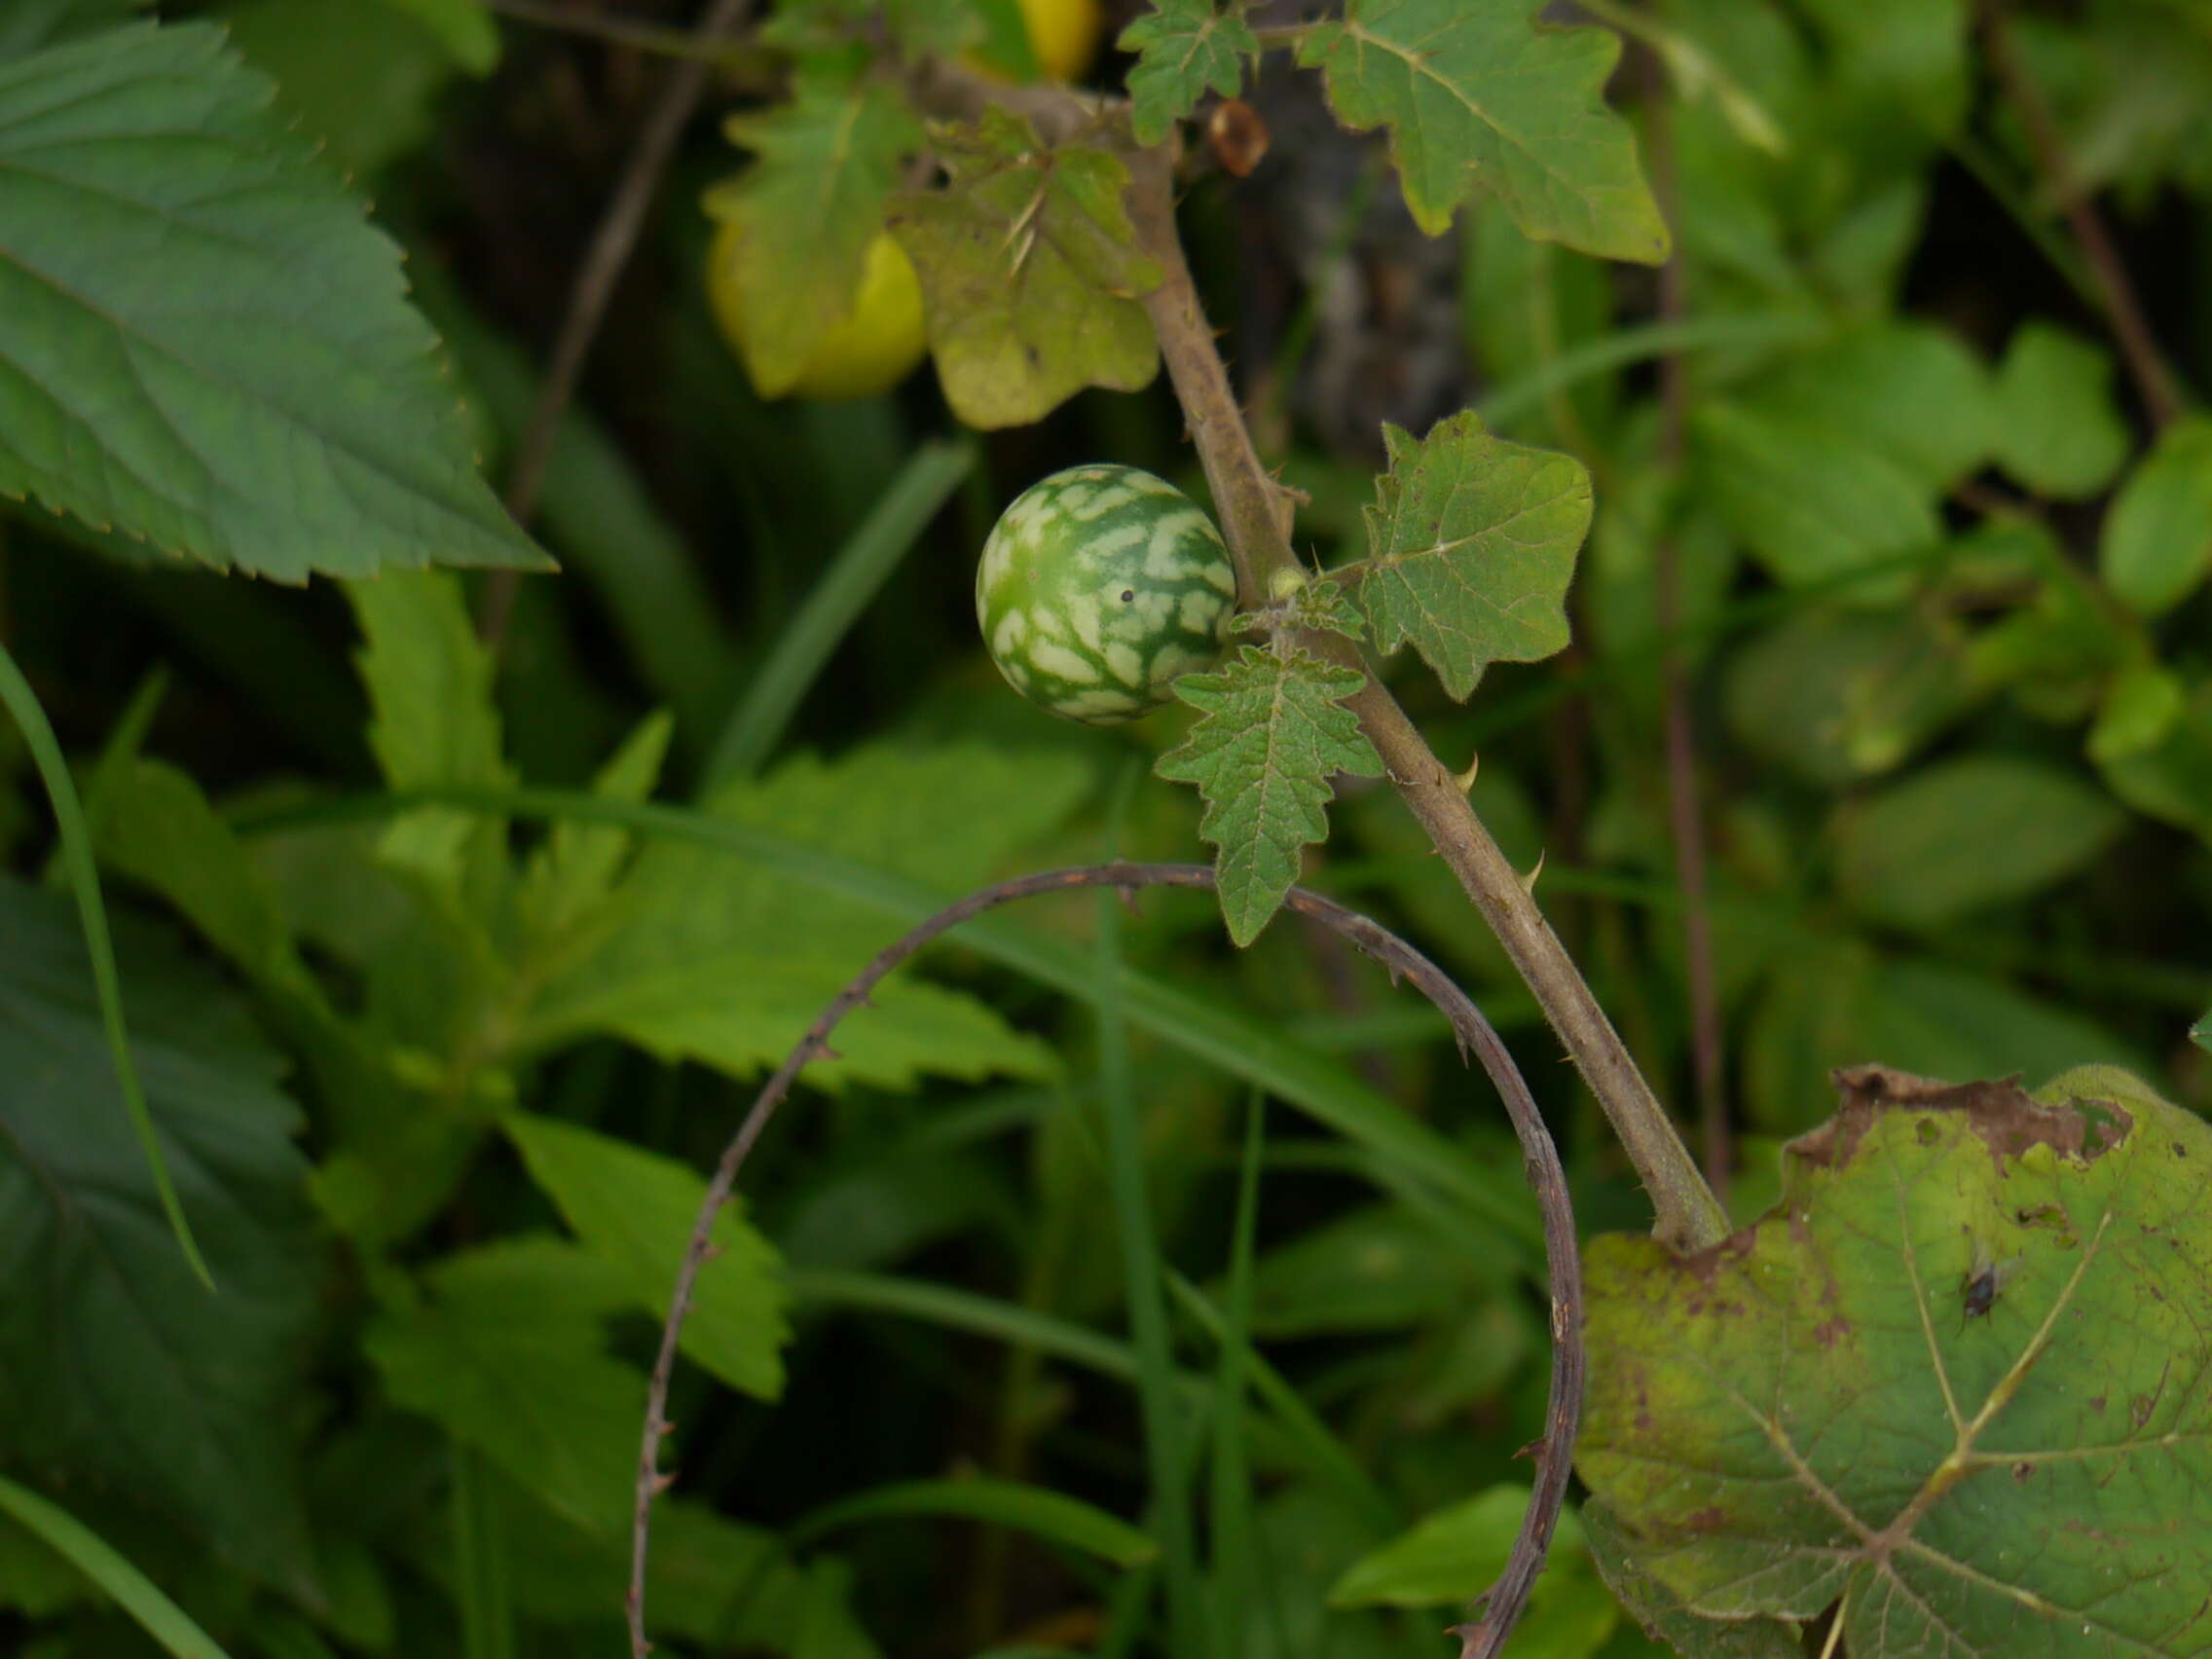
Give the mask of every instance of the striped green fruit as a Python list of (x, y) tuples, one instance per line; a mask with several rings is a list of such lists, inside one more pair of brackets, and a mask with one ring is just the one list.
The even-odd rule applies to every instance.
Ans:
[(1235, 595), (1235, 576), (1221, 536), (1204, 513), (1176, 488), (1149, 472), (1122, 465), (1094, 464), (1058, 471), (1029, 488), (1005, 510), (984, 546), (976, 583), (978, 620), (992, 659), (1013, 687), (1056, 716), (1101, 726), (1133, 719), (1166, 699), (1176, 677), (1209, 665), (1219, 652)]

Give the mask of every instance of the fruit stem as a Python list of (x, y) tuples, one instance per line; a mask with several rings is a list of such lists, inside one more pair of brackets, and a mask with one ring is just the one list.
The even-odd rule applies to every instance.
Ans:
[[(1346, 701), (1383, 761), (1389, 780), (1513, 961), (1601, 1104), (1654, 1203), (1654, 1237), (1685, 1253), (1716, 1242), (1730, 1233), (1728, 1219), (1677, 1131), (1530, 894), (1472, 808), (1452, 770), (1437, 758), (1355, 645), (1330, 632), (1297, 631), (1297, 644), (1317, 656), (1363, 672), (1367, 684)], [(1162, 270), (1161, 282), (1143, 299), (1208, 482), (1247, 607), (1263, 605), (1278, 572), (1299, 569), (1287, 537), (1289, 496), (1261, 463), (1197, 294), (1174, 223), (1172, 158), (1164, 148), (1132, 153), (1129, 205), (1139, 243)]]

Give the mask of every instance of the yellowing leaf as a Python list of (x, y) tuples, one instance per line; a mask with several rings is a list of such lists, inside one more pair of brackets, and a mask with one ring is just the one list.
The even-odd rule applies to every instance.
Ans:
[(923, 289), (929, 336), (944, 393), (958, 418), (977, 428), (1035, 422), (1085, 386), (1135, 391), (1151, 382), (1159, 362), (1153, 331), (1137, 298), (1161, 280), (1158, 265), (1137, 252), (1123, 197), (1130, 179), (1124, 163), (1105, 150), (1075, 145), (1046, 149), (1027, 121), (993, 105), (977, 128), (940, 131), (936, 143), (949, 176), (945, 188), (903, 196), (893, 206), (892, 231), (915, 265)]
[(764, 396), (779, 396), (798, 382), (826, 332), (852, 313), (870, 243), (880, 233), (903, 157), (921, 143), (921, 127), (894, 84), (876, 79), (851, 83), (802, 75), (789, 103), (730, 118), (723, 129), (732, 141), (755, 151), (758, 159), (744, 174), (709, 193), (708, 212), (742, 228), (734, 256), (735, 280), (745, 319), (744, 348), (754, 383)]
[(1387, 125), (1405, 200), (1416, 220), (1428, 235), (1442, 234), (1456, 207), (1479, 190), (1496, 197), (1526, 236), (1614, 258), (1660, 264), (1670, 251), (1670, 236), (1641, 173), (1629, 126), (1603, 104), (1602, 92), (1620, 55), (1620, 40), (1606, 30), (1536, 25), (1527, 0), (1349, 0), (1342, 20), (1315, 25), (1299, 42), (1298, 61), (1325, 72), (1330, 106), (1355, 131)]
[(1174, 686), (1178, 698), (1204, 713), (1180, 745), (1161, 757), (1155, 769), (1161, 778), (1196, 784), (1207, 802), (1199, 834), (1216, 846), (1219, 895), (1232, 939), (1241, 947), (1256, 939), (1297, 878), (1302, 846), (1326, 839), (1325, 804), (1333, 793), (1333, 773), (1378, 776), (1382, 762), (1341, 700), (1358, 690), (1365, 678), (1356, 670), (1332, 667), (1301, 651), (1285, 659), (1247, 645), (1221, 673), (1186, 676)]

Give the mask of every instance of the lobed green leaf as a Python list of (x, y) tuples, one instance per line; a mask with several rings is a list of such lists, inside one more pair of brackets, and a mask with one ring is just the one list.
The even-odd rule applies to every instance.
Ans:
[(444, 1256), (425, 1274), (424, 1293), (413, 1305), (389, 1307), (369, 1322), (360, 1340), (391, 1401), (440, 1424), (576, 1526), (612, 1534), (628, 1521), (646, 1394), (645, 1375), (606, 1351), (604, 1320), (631, 1304), (623, 1272), (580, 1246), (532, 1234)]
[[(636, 1305), (660, 1319), (667, 1317), (670, 1288), (704, 1198), (706, 1179), (674, 1159), (550, 1118), (518, 1112), (501, 1121), (538, 1187), (549, 1197), (586, 1249), (619, 1273)], [(735, 1198), (717, 1216), (711, 1238), (716, 1252), (699, 1272), (682, 1339), (682, 1351), (725, 1383), (766, 1401), (778, 1398), (784, 1382), (780, 1349), (790, 1335), (776, 1251), (741, 1218)]]
[(1426, 234), (1441, 235), (1456, 207), (1480, 190), (1496, 198), (1525, 235), (1606, 257), (1659, 264), (1669, 255), (1670, 236), (1639, 166), (1629, 125), (1605, 107), (1601, 94), (1620, 55), (1620, 40), (1607, 30), (1536, 24), (1527, 0), (1349, 0), (1341, 20), (1314, 24), (1299, 42), (1298, 62), (1324, 71), (1331, 109), (1354, 131), (1387, 126), (1407, 207)]
[(1180, 745), (1161, 756), (1155, 769), (1164, 779), (1195, 784), (1206, 802), (1198, 832), (1215, 846), (1219, 897), (1231, 936), (1240, 947), (1252, 943), (1298, 879), (1302, 847), (1327, 838), (1325, 805), (1334, 793), (1334, 774), (1375, 777), (1382, 771), (1380, 758), (1342, 701), (1365, 683), (1359, 670), (1330, 666), (1300, 650), (1284, 658), (1255, 646), (1244, 646), (1220, 673), (1185, 676), (1174, 685), (1177, 697), (1202, 713)]
[(797, 383), (829, 330), (851, 315), (872, 240), (881, 233), (903, 158), (922, 142), (922, 126), (893, 82), (800, 74), (790, 99), (763, 111), (733, 116), (723, 126), (731, 141), (756, 153), (749, 170), (707, 194), (710, 215), (740, 228), (733, 258), (735, 282), (746, 321), (742, 343), (754, 383), (764, 397), (780, 396)]
[(962, 422), (986, 428), (1033, 423), (1088, 385), (1131, 391), (1149, 385), (1159, 366), (1155, 336), (1137, 297), (1159, 284), (1160, 268), (1138, 252), (1123, 197), (1130, 178), (1125, 165), (1107, 150), (1078, 145), (1043, 147), (1027, 120), (993, 105), (976, 128), (941, 130), (935, 137), (949, 179), (944, 189), (903, 195), (895, 202), (890, 226), (921, 277), (930, 342), (947, 400)]
[(1188, 116), (1207, 89), (1233, 98), (1241, 89), (1244, 59), (1257, 54), (1260, 46), (1243, 18), (1239, 0), (1231, 0), (1232, 11), (1217, 11), (1217, 0), (1155, 0), (1155, 9), (1128, 25), (1117, 41), (1120, 51), (1137, 53), (1140, 59), (1127, 76), (1134, 132), (1141, 143), (1158, 143), (1174, 124)]
[(2190, 1365), (2212, 1309), (2212, 1215), (2202, 1175), (2212, 1129), (2110, 1066), (2070, 1071), (2032, 1099), (2011, 1084), (1938, 1085), (1873, 1067), (1839, 1075), (1845, 1097), (1837, 1118), (1788, 1148), (1782, 1201), (1765, 1219), (1710, 1250), (1678, 1259), (1647, 1239), (1608, 1235), (1588, 1252), (1590, 1391), (1576, 1466), (1612, 1520), (1629, 1562), (1690, 1616), (1803, 1624), (1838, 1603), (1849, 1651), (1865, 1659), (1932, 1652), (2036, 1659), (2098, 1651), (2191, 1655), (2212, 1639), (2212, 1533), (2201, 1525), (2201, 1493), (2212, 1479), (2212, 1403)]
[(1570, 635), (1564, 600), (1593, 509), (1589, 474), (1573, 457), (1511, 444), (1487, 432), (1476, 415), (1465, 411), (1438, 423), (1422, 440), (1387, 424), (1383, 429), (1390, 469), (1377, 480), (1377, 503), (1365, 509), (1370, 548), (1357, 592), (1379, 649), (1386, 653), (1409, 640), (1456, 699), (1464, 700), (1493, 661), (1538, 661), (1565, 648)]

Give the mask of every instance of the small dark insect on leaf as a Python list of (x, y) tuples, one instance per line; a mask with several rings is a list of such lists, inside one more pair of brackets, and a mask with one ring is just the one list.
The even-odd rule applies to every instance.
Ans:
[(1255, 109), (1240, 99), (1229, 98), (1216, 105), (1208, 119), (1205, 132), (1216, 159), (1226, 171), (1238, 178), (1249, 176), (1266, 154), (1270, 143), (1269, 129)]
[(1994, 1264), (1977, 1248), (1974, 1267), (1965, 1278), (1962, 1294), (1962, 1331), (1965, 1321), (1988, 1315), (2007, 1282), (2012, 1277), (2019, 1265), (2016, 1260)]

